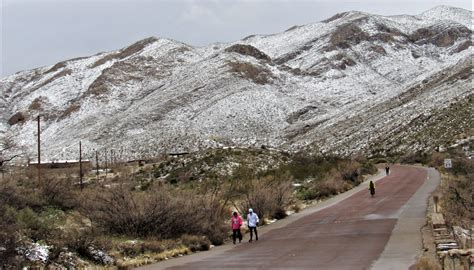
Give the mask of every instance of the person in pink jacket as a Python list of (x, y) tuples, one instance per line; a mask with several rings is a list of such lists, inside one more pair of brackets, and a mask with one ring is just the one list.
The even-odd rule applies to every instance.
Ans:
[(233, 233), (233, 244), (236, 244), (236, 240), (238, 236), (239, 242), (239, 244), (242, 240), (242, 236), (240, 228), (242, 226), (243, 222), (242, 217), (235, 211), (234, 210), (233, 216), (231, 220), (231, 225)]

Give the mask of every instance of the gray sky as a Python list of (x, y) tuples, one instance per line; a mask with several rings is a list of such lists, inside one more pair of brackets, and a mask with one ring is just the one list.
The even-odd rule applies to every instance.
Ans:
[(384, 15), (407, 14), (418, 14), (438, 5), (448, 5), (472, 10), (472, 0), (404, 0), (398, 1), (386, 0), (166, 0), (21, 0), (0, 0), (1, 19), (0, 78), (18, 71), (52, 64), (66, 59), (95, 54), (99, 52), (119, 49), (141, 39), (151, 36), (170, 38), (196, 46), (201, 46), (216, 42), (227, 42), (240, 39), (251, 34), (266, 34), (284, 31), (294, 25), (300, 25), (325, 19), (339, 12), (355, 10)]

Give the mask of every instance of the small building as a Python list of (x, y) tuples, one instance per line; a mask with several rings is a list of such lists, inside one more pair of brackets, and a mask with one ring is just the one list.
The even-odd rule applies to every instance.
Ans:
[(172, 153), (168, 153), (169, 156), (173, 157), (177, 157), (184, 156), (189, 154), (189, 152), (174, 152)]
[[(39, 167), (43, 169), (54, 169), (75, 168), (79, 168), (79, 160), (56, 160), (54, 161), (43, 161), (41, 162)], [(82, 160), (81, 163), (82, 163), (82, 167), (84, 171), (87, 171), (92, 169), (92, 164), (90, 160)], [(34, 168), (38, 168), (38, 162), (28, 162), (28, 167)]]
[(141, 167), (145, 165), (145, 163), (147, 163), (145, 159), (137, 159), (133, 160), (129, 160), (126, 162), (127, 166), (137, 166)]

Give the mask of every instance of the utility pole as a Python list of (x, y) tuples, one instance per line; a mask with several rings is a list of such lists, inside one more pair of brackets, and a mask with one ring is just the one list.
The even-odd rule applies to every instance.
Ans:
[(79, 170), (80, 182), (80, 186), (82, 192), (83, 189), (83, 178), (82, 161), (82, 149), (81, 140), (79, 143)]
[(96, 171), (97, 181), (99, 177), (99, 161), (98, 156), (98, 152), (97, 150), (95, 151), (96, 157)]
[(38, 184), (41, 188), (41, 173), (40, 169), (41, 163), (41, 152), (40, 141), (41, 143), (40, 134), (40, 115), (38, 115), (37, 120), (37, 141), (38, 161), (37, 168)]
[(108, 171), (107, 173), (108, 168), (107, 157), (107, 149), (105, 149), (105, 179), (107, 179), (107, 175)]

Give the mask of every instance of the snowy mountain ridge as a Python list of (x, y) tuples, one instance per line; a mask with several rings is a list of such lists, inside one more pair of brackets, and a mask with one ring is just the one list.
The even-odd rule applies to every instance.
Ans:
[(353, 153), (359, 151), (404, 151), (421, 150), (443, 144), (472, 128), (472, 118), (452, 116), (452, 110), (469, 112), (472, 98), (471, 70), (472, 66), (471, 11), (441, 5), (417, 16), (380, 16), (355, 11), (338, 14), (322, 22), (293, 27), (282, 33), (251, 36), (232, 43), (219, 43), (197, 48), (172, 40), (157, 38), (148, 38), (120, 50), (64, 61), (51, 66), (21, 72), (0, 80), (0, 129), (4, 136), (12, 136), (33, 157), (35, 147), (35, 117), (40, 113), (43, 117), (42, 129), (44, 156), (49, 159), (75, 158), (78, 141), (82, 140), (88, 155), (95, 149), (116, 149), (129, 159), (156, 155), (163, 152), (192, 151), (209, 147), (236, 146), (259, 147), (263, 145), (292, 150), (310, 147), (324, 152)]

